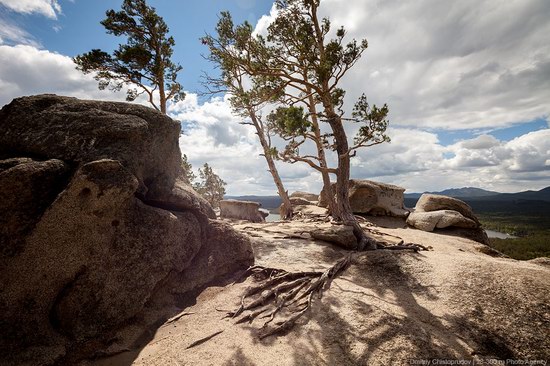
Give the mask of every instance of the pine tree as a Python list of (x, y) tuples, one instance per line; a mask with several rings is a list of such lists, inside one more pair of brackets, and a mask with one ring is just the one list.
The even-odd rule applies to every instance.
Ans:
[(185, 153), (182, 157), (181, 167), (182, 167), (184, 173), (183, 178), (184, 182), (190, 185), (193, 184), (194, 180), (196, 179), (196, 175), (193, 172), (191, 163), (189, 163), (186, 155)]
[[(171, 99), (179, 100), (185, 97), (182, 86), (177, 80), (177, 76), (182, 67), (171, 60), (175, 43), (173, 37), (168, 36), (169, 28), (153, 7), (148, 6), (145, 0), (124, 0), (121, 11), (107, 10), (105, 19), (101, 23), (109, 34), (127, 38), (127, 43), (119, 45), (112, 55), (99, 49), (93, 49), (89, 52), (76, 56), (73, 60), (77, 65), (77, 69), (86, 74), (95, 73), (94, 77), (99, 83), (99, 90), (107, 89), (117, 91), (127, 88), (127, 101), (132, 101), (142, 94), (147, 94), (149, 103), (156, 109), (165, 114), (167, 101)], [(158, 103), (155, 96), (158, 91)]]
[(252, 26), (247, 22), (239, 26), (235, 26), (229, 12), (222, 12), (216, 28), (217, 36), (207, 35), (202, 38), (202, 43), (208, 46), (210, 53), (207, 58), (220, 69), (221, 75), (217, 77), (207, 75), (205, 85), (211, 93), (224, 92), (230, 94), (230, 102), (234, 112), (245, 120), (241, 124), (253, 126), (262, 148), (264, 157), (282, 203), (280, 211), (281, 218), (286, 219), (292, 218), (293, 212), (288, 192), (285, 188), (275, 163), (277, 156), (277, 150), (272, 146), (270, 130), (261, 117), (260, 110), (265, 104), (273, 100), (274, 96), (272, 92), (264, 93), (262, 89), (255, 88), (253, 84), (247, 88), (247, 75), (240, 62), (232, 62), (238, 58), (243, 50), (243, 40), (247, 42), (253, 42), (252, 34), (253, 30)]
[(209, 202), (211, 206), (215, 208), (219, 207), (219, 203), (223, 198), (226, 192), (225, 189), (226, 184), (212, 169), (206, 162), (201, 170), (199, 168), (199, 177), (201, 181), (194, 184), (193, 186), (196, 191), (204, 198)]

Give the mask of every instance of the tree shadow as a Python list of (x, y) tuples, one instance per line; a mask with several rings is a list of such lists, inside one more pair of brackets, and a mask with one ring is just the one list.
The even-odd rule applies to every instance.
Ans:
[(364, 218), (369, 222), (373, 224), (377, 227), (394, 229), (407, 228), (406, 218), (393, 217), (389, 216), (382, 216), (362, 215), (358, 215)]
[[(293, 342), (293, 363), (297, 365), (310, 364), (344, 364), (349, 365), (382, 364), (400, 364), (409, 359), (461, 359), (514, 357), (514, 353), (498, 336), (482, 326), (470, 323), (466, 316), (435, 314), (433, 308), (440, 295), (437, 287), (427, 285), (428, 280), (422, 274), (429, 275), (430, 270), (418, 271), (418, 266), (429, 266), (420, 253), (380, 251), (358, 254), (351, 267), (340, 277), (333, 282), (332, 287), (321, 300), (314, 302), (311, 309), (291, 331), (299, 342)], [(276, 344), (277, 337), (272, 336), (257, 342), (265, 346)], [(246, 326), (254, 338), (259, 332), (253, 325)]]
[(256, 364), (245, 355), (241, 347), (238, 347), (234, 353), (232, 354), (231, 359), (224, 363), (223, 366), (255, 366)]

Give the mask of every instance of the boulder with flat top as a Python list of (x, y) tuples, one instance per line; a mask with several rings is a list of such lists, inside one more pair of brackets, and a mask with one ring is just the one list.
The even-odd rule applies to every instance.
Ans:
[[(406, 217), (409, 212), (404, 206), (404, 188), (394, 185), (366, 180), (350, 179), (349, 184), (349, 199), (352, 210), (355, 213), (372, 215), (377, 216), (383, 216)], [(327, 207), (328, 203), (324, 189), (319, 196), (319, 206)], [(332, 183), (332, 191), (336, 190), (336, 185)]]
[(265, 212), (260, 211), (261, 204), (257, 202), (249, 201), (244, 201), (229, 199), (220, 201), (220, 217), (230, 219), (245, 220), (256, 223), (265, 222)]

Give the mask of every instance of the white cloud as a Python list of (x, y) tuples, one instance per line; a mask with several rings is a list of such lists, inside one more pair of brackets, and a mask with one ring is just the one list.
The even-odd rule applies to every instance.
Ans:
[(466, 140), (461, 142), (461, 146), (467, 149), (483, 149), (490, 148), (499, 144), (499, 142), (496, 138), (491, 135), (484, 134), (470, 140)]
[(57, 19), (57, 15), (61, 13), (61, 7), (57, 0), (0, 0), (0, 4), (3, 5), (11, 10), (16, 12), (29, 14), (33, 13), (37, 13), (53, 19)]
[(541, 172), (546, 171), (548, 177), (550, 178), (550, 164), (548, 163), (550, 159), (550, 128), (529, 133), (516, 138), (508, 143), (506, 146), (512, 151), (512, 157), (508, 162), (510, 170), (516, 172)]
[[(183, 133), (179, 140), (182, 153), (186, 154), (196, 172), (206, 161), (219, 176), (228, 183), (227, 191), (229, 195), (253, 194), (277, 195), (275, 186), (269, 172), (253, 127), (240, 124), (244, 119), (233, 114), (227, 96), (223, 98), (216, 98), (200, 104), (196, 94), (188, 93), (185, 100), (169, 105), (168, 112), (171, 117), (182, 122)], [(309, 168), (299, 164), (292, 165), (280, 163), (279, 167), (281, 176), (288, 190), (308, 190), (317, 191), (319, 186), (318, 177)]]
[(89, 75), (85, 75), (75, 69), (75, 65), (69, 57), (45, 50), (41, 50), (35, 47), (27, 45), (10, 46), (6, 45), (0, 45), (0, 106), (9, 103), (13, 98), (28, 95), (44, 93), (53, 93), (89, 99), (125, 100), (125, 94), (98, 90), (96, 81)]
[(253, 35), (266, 35), (268, 26), (272, 23), (276, 16), (278, 11), (275, 4), (273, 4), (270, 10), (270, 13), (266, 15), (261, 16), (256, 25), (254, 30)]
[(33, 36), (23, 29), (6, 18), (0, 16), (0, 44), (24, 44), (39, 47), (39, 43), (35, 40)]
[(511, 192), (529, 189), (540, 189), (550, 181), (550, 128), (524, 134), (510, 141), (500, 141), (489, 134), (467, 140), (463, 140), (449, 146), (441, 145), (435, 134), (406, 129), (393, 129), (391, 132), (393, 137), (391, 145), (380, 145), (363, 151), (358, 155), (363, 162), (355, 167), (352, 176), (360, 178), (368, 178), (401, 185), (411, 192), (417, 192), (472, 186), (506, 192)]
[(368, 39), (369, 47), (342, 85), (348, 92), (348, 106), (363, 91), (376, 103), (389, 102), (391, 123), (396, 126), (450, 129), (467, 129), (503, 126), (550, 115), (550, 43), (546, 40), (550, 30), (550, 2), (543, 0), (532, 0), (503, 2), (496, 0), (469, 0), (450, 2), (431, 0), (404, 2), (373, 0), (323, 0), (321, 11), (330, 17), (334, 28), (344, 25), (347, 29), (349, 38)]

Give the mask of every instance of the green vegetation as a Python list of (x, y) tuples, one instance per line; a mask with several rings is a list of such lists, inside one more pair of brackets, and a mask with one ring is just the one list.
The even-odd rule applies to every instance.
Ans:
[(199, 168), (199, 174), (200, 182), (193, 183), (193, 188), (215, 208), (219, 207), (219, 203), (223, 198), (225, 194), (225, 190), (226, 182), (221, 179), (212, 169), (206, 162), (201, 170)]
[(526, 260), (541, 257), (550, 257), (550, 216), (533, 214), (529, 215), (523, 215), (511, 212), (496, 212), (486, 213), (477, 213), (477, 214), (484, 228), (510, 234), (519, 237), (511, 239), (504, 239), (490, 238), (490, 246), (515, 259)]
[(199, 167), (199, 181), (196, 181), (197, 176), (194, 174), (192, 165), (188, 160), (187, 156), (183, 153), (181, 164), (183, 172), (183, 181), (188, 184), (193, 186), (196, 192), (200, 194), (204, 198), (215, 208), (219, 207), (219, 202), (224, 199), (226, 182), (221, 179), (206, 162), (202, 169)]
[(490, 246), (514, 259), (523, 260), (527, 260), (539, 257), (550, 257), (550, 234), (536, 234), (531, 236), (511, 239), (504, 239), (490, 238)]

